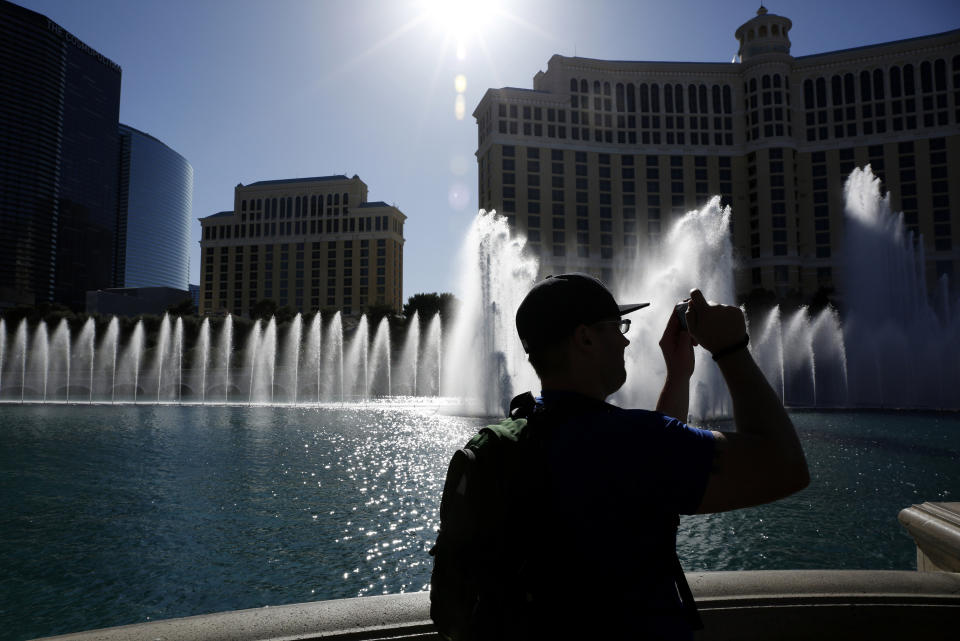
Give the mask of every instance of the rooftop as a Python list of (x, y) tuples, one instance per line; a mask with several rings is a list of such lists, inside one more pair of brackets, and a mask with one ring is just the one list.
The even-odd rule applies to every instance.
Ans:
[(186, 161), (186, 159), (180, 154), (171, 148), (165, 143), (154, 136), (148, 133), (131, 126), (123, 123), (119, 123), (119, 129), (121, 134), (130, 133), (136, 133), (157, 143), (162, 145), (169, 150), (182, 158)]
[(616, 60), (593, 58), (578, 56), (566, 56), (559, 54), (554, 54), (551, 58), (551, 62), (554, 58), (567, 65), (585, 64), (608, 65), (634, 65), (638, 66), (651, 65), (663, 65), (680, 67), (693, 64), (698, 65), (716, 65), (729, 66), (734, 63), (719, 61), (696, 61), (692, 60), (686, 61), (637, 60)]
[(345, 175), (330, 175), (330, 176), (299, 178), (268, 180), (259, 181), (246, 185), (239, 185), (248, 187), (253, 186), (288, 184), (331, 181), (329, 182), (351, 180)]
[(906, 43), (951, 36), (960, 36), (960, 29), (954, 29), (948, 31), (909, 38), (842, 49), (802, 56), (793, 57), (798, 60), (802, 60), (842, 53), (868, 49), (875, 49), (881, 47), (896, 45)]

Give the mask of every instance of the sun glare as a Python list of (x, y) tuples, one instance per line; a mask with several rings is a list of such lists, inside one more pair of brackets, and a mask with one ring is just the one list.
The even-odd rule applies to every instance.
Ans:
[(458, 38), (462, 38), (471, 33), (479, 33), (492, 19), (497, 13), (497, 2), (493, 0), (421, 0), (423, 12), (430, 22), (447, 35)]

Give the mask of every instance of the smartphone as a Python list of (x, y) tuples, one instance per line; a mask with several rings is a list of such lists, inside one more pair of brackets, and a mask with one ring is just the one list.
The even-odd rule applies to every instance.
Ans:
[(686, 312), (688, 308), (688, 302), (687, 301), (679, 303), (675, 307), (675, 311), (677, 315), (680, 325), (681, 331), (688, 331), (688, 328), (686, 318)]

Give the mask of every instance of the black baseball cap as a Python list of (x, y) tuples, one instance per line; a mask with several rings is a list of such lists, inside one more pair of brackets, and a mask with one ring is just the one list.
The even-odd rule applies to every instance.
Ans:
[(647, 306), (650, 303), (618, 304), (611, 293), (601, 281), (589, 275), (581, 273), (568, 273), (555, 276), (551, 275), (535, 284), (518, 307), (516, 315), (516, 326), (525, 352), (551, 344), (571, 334), (577, 326), (624, 315)]

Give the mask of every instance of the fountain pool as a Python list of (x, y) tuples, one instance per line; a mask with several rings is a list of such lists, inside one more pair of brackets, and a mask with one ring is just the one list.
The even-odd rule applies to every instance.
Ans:
[[(0, 639), (13, 641), (66, 632), (203, 613), (336, 598), (423, 590), (429, 580), (439, 498), (449, 456), (486, 420), (445, 414), (430, 400), (387, 401), (274, 407), (233, 405), (0, 405), (0, 567)], [(913, 569), (915, 544), (897, 522), (897, 512), (915, 502), (955, 500), (959, 491), (956, 464), (960, 457), (960, 415), (875, 412), (793, 413), (810, 464), (812, 483), (806, 491), (775, 504), (729, 513), (682, 518), (677, 547), (687, 570), (796, 569)], [(627, 547), (610, 550), (610, 562), (632, 551)]]

